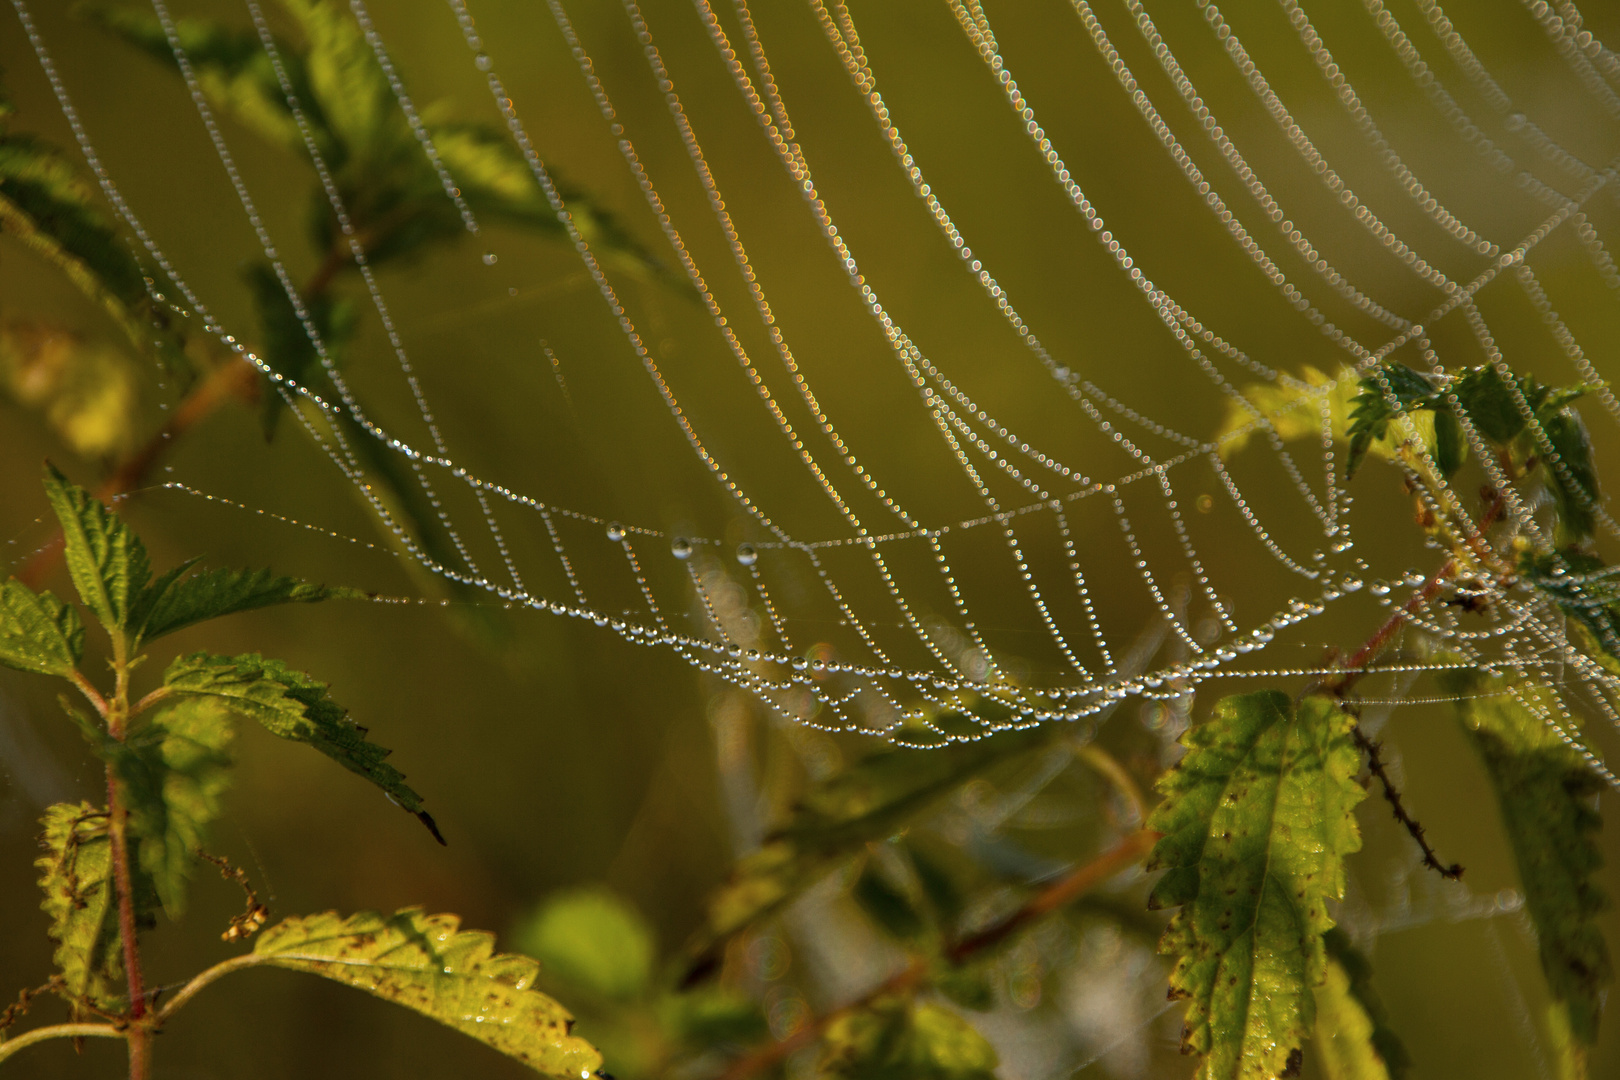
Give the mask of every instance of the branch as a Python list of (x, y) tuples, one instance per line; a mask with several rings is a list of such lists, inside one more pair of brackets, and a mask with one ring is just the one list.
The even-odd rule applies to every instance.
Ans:
[(253, 966), (265, 959), (259, 955), (248, 953), (226, 960), (207, 969), (191, 979), (156, 1013), (156, 1020), (160, 1025), (186, 1004), (199, 992), (218, 979), (237, 970)]
[(1434, 849), (1426, 840), (1424, 828), (1407, 811), (1402, 803), (1400, 795), (1389, 778), (1381, 757), (1381, 743), (1371, 739), (1362, 732), (1358, 724), (1351, 724), (1351, 734), (1359, 748), (1366, 754), (1371, 772), (1381, 783), (1385, 799), (1390, 803), (1394, 816), (1407, 830), (1423, 851), (1423, 865), (1432, 869), (1448, 880), (1460, 880), (1465, 868), (1460, 863), (1443, 864)]
[[(1053, 883), (999, 923), (966, 938), (944, 951), (945, 962), (959, 967), (1005, 940), (1029, 923), (1069, 903), (1117, 873), (1143, 859), (1162, 834), (1143, 829), (1130, 834), (1109, 851)], [(818, 1016), (785, 1038), (761, 1047), (735, 1060), (719, 1080), (742, 1080), (768, 1070), (821, 1037), (834, 1022), (889, 996), (915, 991), (930, 982), (930, 967), (924, 959), (918, 959), (856, 1000)]]
[(109, 1037), (114, 1038), (126, 1038), (126, 1031), (111, 1024), (81, 1023), (68, 1023), (37, 1028), (9, 1040), (0, 1043), (0, 1061), (32, 1044), (55, 1038)]

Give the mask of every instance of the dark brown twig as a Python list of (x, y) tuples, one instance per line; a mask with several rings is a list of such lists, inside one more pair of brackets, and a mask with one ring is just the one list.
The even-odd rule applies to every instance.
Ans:
[(1423, 865), (1435, 871), (1447, 880), (1459, 880), (1465, 868), (1459, 863), (1443, 864), (1434, 849), (1426, 839), (1424, 827), (1411, 816), (1404, 806), (1399, 793), (1390, 779), (1381, 757), (1382, 744), (1366, 736), (1354, 722), (1350, 728), (1353, 739), (1366, 756), (1371, 773), (1380, 781), (1385, 799), (1389, 802), (1396, 820), (1403, 825), (1419, 846), (1423, 854)]
[(224, 879), (235, 882), (242, 887), (246, 895), (246, 906), (244, 912), (231, 918), (227, 929), (221, 935), (221, 940), (229, 943), (248, 939), (265, 925), (269, 916), (268, 908), (260, 901), (245, 871), (235, 866), (226, 857), (213, 855), (199, 849), (196, 855), (217, 867)]
[(0, 1011), (0, 1032), (7, 1030), (19, 1019), (28, 1012), (34, 998), (42, 994), (55, 991), (63, 985), (63, 977), (55, 974), (45, 983), (35, 988), (25, 988), (19, 992), (17, 1001)]

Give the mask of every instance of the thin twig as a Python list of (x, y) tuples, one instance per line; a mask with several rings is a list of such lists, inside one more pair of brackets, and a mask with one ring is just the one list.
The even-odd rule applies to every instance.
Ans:
[(1370, 770), (1380, 781), (1386, 801), (1390, 803), (1395, 819), (1403, 825), (1422, 850), (1424, 865), (1449, 880), (1459, 880), (1465, 869), (1460, 863), (1444, 864), (1426, 839), (1424, 827), (1413, 818), (1404, 807), (1401, 797), (1388, 775), (1381, 757), (1382, 744), (1366, 736), (1357, 723), (1352, 723), (1351, 734), (1356, 743), (1366, 756)]
[(72, 1038), (95, 1037), (126, 1038), (127, 1031), (111, 1024), (81, 1023), (67, 1023), (33, 1029), (14, 1038), (0, 1043), (0, 1061), (32, 1044), (55, 1038)]
[(17, 1001), (0, 1012), (0, 1038), (3, 1038), (3, 1033), (30, 1010), (33, 999), (41, 994), (57, 990), (63, 985), (63, 977), (59, 974), (53, 976), (45, 983), (35, 988), (25, 988), (19, 992)]
[[(968, 936), (944, 951), (945, 962), (958, 967), (995, 946), (1031, 922), (1075, 900), (1110, 877), (1144, 858), (1161, 834), (1140, 829), (1124, 838), (1112, 849), (1044, 889), (1016, 911), (989, 928)], [(742, 1080), (768, 1070), (819, 1039), (833, 1023), (882, 999), (915, 991), (927, 983), (931, 976), (930, 964), (920, 958), (854, 1001), (816, 1017), (787, 1037), (765, 1045), (735, 1060), (719, 1080)]]

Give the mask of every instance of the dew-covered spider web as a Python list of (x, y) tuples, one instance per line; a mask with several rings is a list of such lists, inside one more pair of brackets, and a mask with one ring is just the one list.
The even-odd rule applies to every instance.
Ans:
[[(498, 604), (582, 620), (726, 680), (787, 720), (925, 746), (1053, 721), (1089, 723), (1130, 697), (1155, 700), (1184, 719), (1195, 689), (1327, 676), (1443, 566), (1447, 553), (1425, 545), (1399, 471), (1371, 464), (1351, 482), (1333, 429), (1346, 367), (1364, 375), (1388, 359), (1437, 375), (1484, 363), (1534, 373), (1547, 384), (1603, 383), (1620, 339), (1612, 242), (1620, 219), (1620, 60), (1569, 3), (1510, 3), (1452, 13), (1433, 0), (1233, 7), (1071, 0), (1034, 7), (955, 0), (906, 6), (710, 1), (509, 7), (450, 0), (434, 40), (394, 40), (386, 11), (347, 5), (470, 242), (427, 269), (430, 289), (375, 271), (276, 44), (277, 10), (253, 0), (233, 16), (256, 28), (361, 278), (378, 364), (339, 364), (295, 286), (294, 236), (241, 131), (218, 114), (168, 2), (152, 0), (189, 93), (150, 107), (149, 155), (103, 159), (96, 115), (75, 110), (75, 83), (27, 0), (12, 5), (103, 193), (137, 239), (154, 290), (268, 375), (292, 416), (407, 559)], [(1616, 678), (1571, 644), (1564, 608), (1519, 581), (1469, 578), (1413, 606), (1400, 646), (1376, 662), (1391, 675), (1477, 664), (1545, 682), (1563, 706), (1545, 720), (1578, 745), (1615, 721)], [(204, 140), (216, 162), (217, 202), (196, 228), (247, 244), (273, 268), (321, 364), (317, 390), (253, 353), (254, 331), (193, 257), (195, 237), (154, 226), (131, 190), (151, 191), (167, 146)], [(422, 58), (470, 118), (503, 125), (566, 234), (548, 292), (528, 288), (500, 230), (479, 219), (423, 120)], [(624, 223), (663, 263), (661, 284), (625, 275), (552, 173), (551, 148), (582, 169), (618, 170)], [(1534, 547), (1552, 548), (1541, 495), (1517, 489), (1471, 429), (1472, 466), (1431, 500), (1478, 522), (1494, 489), (1504, 518)], [(435, 552), (373, 483), (378, 448), (432, 510), (450, 548)], [(1582, 406), (1601, 457), (1620, 430), (1620, 399), (1603, 385)], [(527, 343), (520, 357), (488, 350), (471, 325), (482, 311)], [(452, 347), (431, 320), (467, 310)], [(171, 489), (226, 501), (176, 475)], [(1620, 530), (1596, 504), (1602, 545)]]

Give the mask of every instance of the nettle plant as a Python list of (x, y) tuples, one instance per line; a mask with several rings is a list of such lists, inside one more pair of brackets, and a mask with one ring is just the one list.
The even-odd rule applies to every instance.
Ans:
[[(514, 940), (532, 958), (494, 954), (490, 938), (421, 912), (292, 918), (262, 930), (251, 950), (209, 969), (160, 1002), (142, 979), (139, 934), (180, 913), (228, 776), (231, 724), (248, 719), (336, 758), (434, 828), (415, 793), (315, 679), (261, 656), (181, 655), (142, 693), (142, 653), (168, 633), (229, 612), (346, 595), (261, 571), (150, 571), (140, 541), (100, 502), (53, 473), (46, 479), (75, 589), (110, 643), (111, 687), (83, 669), (85, 633), (78, 609), (37, 588), (47, 567), (37, 560), (0, 591), (0, 663), (71, 683), (63, 708), (108, 771), (108, 803), (59, 804), (45, 813), (41, 883), (59, 970), (42, 988), (67, 999), (71, 1020), (8, 1036), (36, 990), (0, 1017), (0, 1061), (44, 1039), (105, 1036), (128, 1040), (132, 1077), (149, 1075), (153, 1034), (198, 992), (238, 967), (293, 967), (367, 990), (447, 1023), (551, 1076), (590, 1076), (604, 1060), (618, 1076), (770, 1077), (793, 1065), (821, 1077), (989, 1080), (999, 1055), (968, 1014), (1051, 999), (1093, 929), (1171, 959), (1170, 994), (1188, 1000), (1182, 1050), (1199, 1056), (1202, 1080), (1290, 1075), (1309, 1053), (1330, 1080), (1400, 1080), (1411, 1063), (1373, 989), (1369, 963), (1333, 918), (1361, 839), (1355, 815), (1375, 779), (1432, 871), (1454, 878), (1390, 784), (1380, 746), (1358, 727), (1357, 686), (1397, 647), (1431, 671), (1493, 784), (1554, 1005), (1545, 1021), (1564, 1077), (1584, 1076), (1612, 967), (1597, 922), (1597, 798), (1611, 780), (1550, 688), (1517, 666), (1440, 653), (1415, 623), (1432, 603), (1490, 617), (1493, 605), (1521, 603), (1561, 617), (1579, 674), (1604, 695), (1620, 668), (1620, 569), (1602, 562), (1593, 536), (1601, 499), (1592, 448), (1573, 403), (1591, 387), (1550, 388), (1495, 363), (1444, 374), (1391, 363), (1307, 379), (1307, 388), (1255, 387), (1216, 442), (1230, 456), (1266, 423), (1283, 439), (1320, 439), (1324, 402), (1351, 472), (1376, 457), (1402, 477), (1439, 565), (1408, 601), (1316, 683), (1224, 698), (1190, 724), (1178, 759), (1156, 730), (1115, 720), (976, 736), (1011, 711), (990, 692), (953, 699), (887, 747), (853, 742), (814, 759), (785, 725), (754, 724), (764, 836), (714, 893), (690, 942), (660, 957), (647, 923), (623, 901), (591, 890), (548, 899)], [(96, 22), (178, 72), (183, 54), (202, 96), (271, 145), (302, 159), (316, 171), (308, 243), (315, 271), (298, 287), (256, 255), (245, 275), (258, 312), (257, 353), (273, 371), (328, 392), (356, 341), (358, 268), (403, 265), (466, 234), (360, 25), (329, 2), (284, 0), (299, 42), (195, 19), (166, 28), (146, 12), (98, 8)], [(106, 356), (71, 354), (61, 393), (33, 404), (84, 457), (110, 457), (104, 497), (136, 488), (167, 447), (221, 400), (257, 397), (267, 435), (290, 407), (303, 408), (169, 299), (65, 156), (39, 140), (0, 128), (0, 228), (75, 283), (183, 398), (146, 442), (106, 430)], [(789, 956), (806, 931), (786, 917), (832, 878), (891, 954), (893, 972), (832, 1007), (812, 1010)], [(515, 147), (500, 133), (424, 111), (418, 119), (478, 214), (553, 240), (562, 234)], [(424, 487), (348, 410), (332, 414), (420, 569), (452, 545)], [(669, 285), (662, 267), (576, 192), (569, 195), (575, 219), (625, 272)], [(243, 944), (269, 919), (253, 892), (225, 939)], [(1051, 827), (1016, 820), (1031, 774)], [(423, 568), (424, 593), (480, 595)], [(1468, 467), (1487, 485), (1477, 502), (1454, 483)]]
[[(151, 690), (136, 691), (148, 646), (176, 631), (234, 612), (355, 595), (258, 570), (197, 570), (195, 559), (154, 577), (140, 538), (102, 504), (51, 468), (44, 485), (63, 532), (66, 565), (80, 601), (109, 639), (109, 687), (82, 671), (87, 631), (78, 607), (9, 578), (0, 589), (0, 664), (63, 680), (70, 687), (60, 704), (106, 769), (107, 803), (61, 803), (46, 810), (39, 871), (58, 970), (41, 988), (25, 992), (3, 1020), (9, 1027), (33, 996), (49, 991), (68, 1001), (73, 1021), (34, 1029), (0, 1044), (0, 1061), (40, 1040), (111, 1036), (128, 1042), (131, 1078), (151, 1076), (154, 1033), (197, 994), (225, 974), (256, 965), (314, 973), (418, 1010), (552, 1076), (590, 1076), (602, 1060), (590, 1044), (569, 1034), (571, 1015), (533, 986), (538, 964), (527, 957), (495, 954), (491, 935), (461, 930), (457, 917), (407, 909), (390, 916), (324, 914), (286, 919), (260, 934), (252, 951), (206, 969), (159, 1005), (142, 974), (140, 933), (155, 929), (158, 911), (177, 919), (185, 910), (189, 878), (205, 858), (245, 885), (246, 875), (201, 848), (229, 780), (234, 722), (252, 721), (283, 738), (307, 744), (373, 783), (443, 841), (422, 800), (319, 680), (259, 654), (224, 656), (201, 652), (174, 657)], [(227, 942), (251, 939), (268, 917), (250, 887), (247, 908), (222, 935)]]

